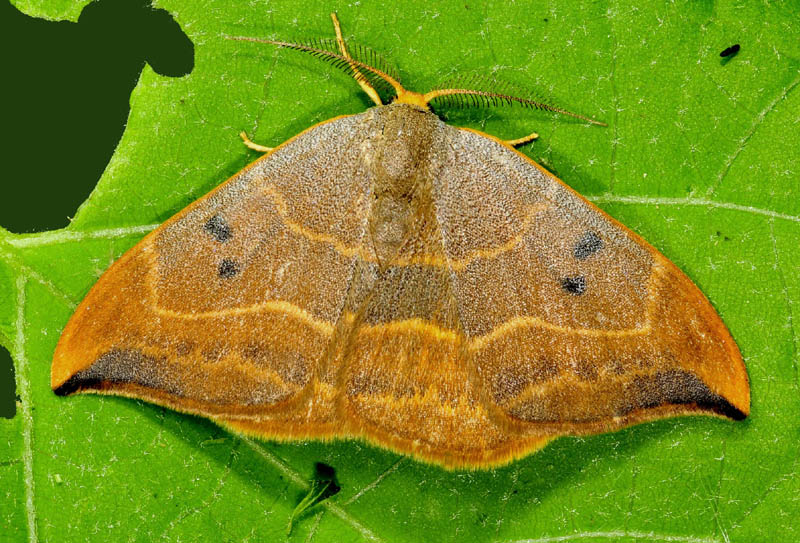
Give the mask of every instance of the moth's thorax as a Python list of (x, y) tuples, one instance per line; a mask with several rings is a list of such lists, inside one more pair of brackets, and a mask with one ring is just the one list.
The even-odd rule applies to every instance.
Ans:
[(438, 162), (432, 155), (433, 149), (441, 148), (437, 144), (442, 137), (443, 123), (432, 113), (415, 106), (406, 104), (393, 104), (372, 110), (372, 136), (368, 153), (372, 180), (372, 201), (369, 225), (378, 261), (384, 264), (399, 254), (403, 240), (407, 239), (410, 230), (428, 222), (433, 212), (432, 181)]
[(373, 110), (373, 118), (372, 159), (371, 163), (375, 181), (375, 194), (389, 193), (398, 197), (406, 197), (414, 192), (420, 179), (426, 177), (429, 156), (442, 122), (432, 113), (407, 104), (391, 104)]

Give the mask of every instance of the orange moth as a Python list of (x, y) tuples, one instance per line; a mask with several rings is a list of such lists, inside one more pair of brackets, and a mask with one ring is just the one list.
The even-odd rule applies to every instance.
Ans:
[[(507, 142), (481, 132), (446, 125), (429, 108), (431, 101), (461, 98), (515, 102), (594, 121), (550, 106), (494, 91), (449, 87), (422, 94), (407, 90), (364, 49), (348, 50), (334, 16), (337, 41), (295, 44), (257, 40), (314, 54), (348, 70), (377, 107), (317, 124), (272, 150), (244, 140), (265, 155), (164, 223), (114, 263), (87, 295), (65, 328), (54, 354), (51, 385), (58, 395), (87, 392), (134, 397), (209, 418), (234, 431), (272, 439), (358, 438), (447, 467), (489, 467), (526, 455), (559, 436), (593, 434), (671, 415), (702, 414), (741, 419), (749, 414), (749, 383), (739, 350), (719, 316), (693, 282), (654, 248), (513, 147), (537, 136)], [(394, 101), (384, 106), (376, 89), (381, 85), (395, 93)]]

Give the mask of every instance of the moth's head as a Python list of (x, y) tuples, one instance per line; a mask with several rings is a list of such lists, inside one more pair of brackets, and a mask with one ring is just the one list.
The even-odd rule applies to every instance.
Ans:
[(424, 94), (402, 89), (402, 92), (399, 93), (393, 101), (393, 103), (401, 103), (413, 105), (429, 111), (429, 100), (427, 100)]

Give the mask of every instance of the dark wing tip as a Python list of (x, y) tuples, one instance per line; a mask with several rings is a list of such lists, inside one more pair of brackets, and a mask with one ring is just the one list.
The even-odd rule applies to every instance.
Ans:
[(86, 372), (79, 372), (60, 385), (52, 389), (54, 393), (59, 396), (66, 396), (81, 392), (82, 390), (93, 389), (91, 390), (102, 388), (100, 379), (94, 378), (86, 378), (83, 374)]
[(683, 370), (672, 369), (661, 371), (634, 379), (632, 385), (633, 396), (642, 408), (657, 407), (665, 404), (697, 406), (698, 410), (718, 414), (734, 420), (742, 420), (747, 417), (748, 413), (732, 404), (727, 398), (712, 391), (709, 386), (693, 373)]
[(699, 406), (706, 409), (731, 419), (737, 421), (744, 420), (749, 416), (749, 412), (745, 412), (728, 402), (725, 398), (718, 396), (718, 400), (716, 403), (702, 404), (698, 403)]
[(120, 385), (130, 384), (139, 385), (150, 388), (169, 388), (163, 374), (163, 364), (157, 359), (145, 355), (137, 349), (113, 349), (101, 356), (89, 366), (73, 374), (62, 383), (53, 386), (53, 390), (56, 395), (63, 396), (88, 391), (97, 391), (108, 390)]

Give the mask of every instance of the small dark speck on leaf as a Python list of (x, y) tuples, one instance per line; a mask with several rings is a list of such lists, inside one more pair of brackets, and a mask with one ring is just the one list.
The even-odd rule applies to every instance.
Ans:
[(738, 43), (724, 49), (720, 54), (720, 57), (731, 57), (735, 55), (740, 50), (740, 46)]

